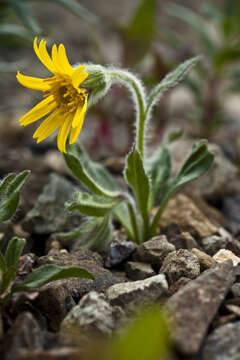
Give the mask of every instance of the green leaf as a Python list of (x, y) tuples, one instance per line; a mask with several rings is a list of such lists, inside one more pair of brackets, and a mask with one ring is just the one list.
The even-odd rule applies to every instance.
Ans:
[(136, 197), (139, 209), (145, 221), (148, 217), (148, 204), (150, 192), (150, 182), (147, 174), (145, 171), (142, 158), (139, 153), (137, 149), (134, 147), (127, 157), (126, 161), (125, 176), (127, 182), (132, 189)]
[(15, 278), (17, 273), (16, 268), (12, 266), (13, 267), (10, 267), (3, 273), (1, 287), (1, 294), (3, 294), (8, 288)]
[(10, 183), (14, 178), (17, 175), (13, 173), (11, 173), (9, 174), (2, 180), (1, 179), (0, 186), (0, 198), (4, 193), (4, 192)]
[(98, 21), (98, 20), (97, 16), (88, 10), (76, 1), (74, 0), (48, 0), (48, 2), (54, 2), (65, 7), (65, 8), (69, 10), (74, 14), (80, 17), (84, 20), (91, 23), (97, 23)]
[(199, 143), (194, 145), (191, 153), (183, 165), (180, 171), (175, 180), (174, 185), (175, 188), (195, 179), (207, 172), (211, 166), (213, 162), (214, 158), (214, 154), (208, 150), (207, 141), (202, 139)]
[(149, 51), (152, 45), (155, 36), (157, 32), (156, 9), (156, 0), (141, 0), (134, 14), (130, 20), (129, 24), (125, 27), (118, 26), (118, 29), (123, 38), (123, 43), (125, 52), (126, 62), (134, 64), (142, 59)]
[(71, 171), (89, 190), (98, 195), (103, 195), (109, 197), (118, 197), (119, 193), (118, 188), (114, 180), (108, 171), (101, 165), (91, 160), (81, 146), (77, 144), (73, 144), (69, 149), (68, 153), (64, 154), (64, 158), (68, 167)]
[(25, 3), (25, 2), (17, 0), (11, 0), (11, 6), (15, 11), (16, 13), (23, 22), (25, 26), (31, 30), (34, 34), (40, 34), (41, 30), (37, 22), (31, 13), (28, 6)]
[(197, 56), (187, 60), (181, 64), (174, 70), (165, 76), (161, 82), (155, 86), (151, 92), (150, 93), (147, 102), (146, 114), (148, 115), (148, 114), (151, 110), (152, 106), (159, 100), (159, 98), (163, 92), (165, 92), (179, 84), (187, 75), (193, 66), (194, 66), (200, 61), (201, 57), (202, 56)]
[(74, 199), (72, 202), (68, 202), (66, 205), (67, 209), (70, 211), (78, 210), (81, 214), (89, 216), (94, 216), (101, 217), (107, 214), (123, 200), (125, 199), (123, 198), (111, 198), (99, 195), (94, 195), (84, 192), (76, 192), (74, 195)]
[(29, 30), (28, 30), (24, 27), (20, 25), (13, 24), (7, 23), (2, 23), (4, 24), (0, 24), (0, 37), (7, 38), (9, 41), (9, 37), (20, 38), (29, 42), (32, 42), (32, 35)]
[(169, 180), (166, 187), (161, 201), (160, 206), (153, 220), (150, 231), (151, 236), (155, 236), (160, 218), (169, 200), (176, 190), (181, 186), (201, 176), (207, 172), (211, 166), (214, 160), (214, 156), (212, 152), (208, 150), (207, 141), (202, 139), (198, 144), (194, 144), (191, 153), (187, 159), (184, 163), (178, 175), (174, 178)]
[(73, 278), (83, 278), (94, 279), (92, 275), (86, 270), (82, 268), (78, 267), (70, 267), (66, 268), (52, 264), (48, 265), (41, 266), (29, 274), (22, 283), (14, 287), (11, 292), (12, 294), (17, 292), (33, 290), (51, 282), (62, 279)]
[(0, 250), (0, 275), (2, 275), (6, 270), (6, 262), (2, 253), (1, 252)]
[(72, 244), (71, 246), (71, 250), (76, 250), (80, 248), (89, 249), (96, 251), (101, 251), (106, 249), (110, 241), (112, 241), (112, 224), (110, 215), (109, 216), (101, 217), (86, 218), (85, 222), (82, 223), (79, 228), (74, 229), (70, 232), (62, 233), (55, 233), (56, 237), (65, 240), (66, 245), (69, 245), (69, 239)]
[(173, 142), (181, 138), (183, 134), (183, 131), (180, 129), (175, 129), (177, 130), (172, 130), (168, 133), (164, 139), (164, 144), (165, 146), (172, 143)]
[(221, 67), (227, 65), (229, 65), (240, 60), (240, 49), (235, 45), (231, 47), (224, 47), (220, 49), (216, 53), (214, 57), (214, 63), (216, 67)]
[(135, 359), (140, 360), (153, 360), (162, 359), (166, 356), (170, 346), (170, 333), (165, 315), (160, 309), (158, 305), (156, 305), (146, 309), (142, 312), (138, 311), (138, 318), (131, 321), (112, 341), (112, 359), (119, 360), (131, 360)]
[(20, 257), (26, 242), (26, 240), (22, 238), (14, 237), (9, 241), (5, 254), (5, 259), (7, 267), (8, 268), (12, 266), (16, 268), (17, 269), (19, 257)]
[(0, 202), (0, 223), (7, 220), (11, 218), (15, 212), (17, 208), (19, 200), (20, 192), (30, 175), (30, 171), (26, 170), (13, 177), (8, 183), (5, 189), (5, 198), (1, 201)]
[(163, 185), (168, 179), (170, 175), (171, 171), (171, 160), (169, 152), (166, 146), (161, 146), (163, 147), (158, 148), (153, 154), (146, 162), (146, 169), (151, 179), (151, 196), (150, 209), (151, 209), (160, 193), (161, 188)]
[(196, 13), (190, 9), (181, 5), (175, 4), (176, 3), (171, 3), (167, 10), (169, 15), (171, 15), (181, 20), (187, 24), (193, 29), (195, 30), (200, 39), (208, 54), (213, 54), (215, 50), (215, 46), (214, 42), (211, 38), (210, 33), (207, 28), (206, 24), (202, 18)]

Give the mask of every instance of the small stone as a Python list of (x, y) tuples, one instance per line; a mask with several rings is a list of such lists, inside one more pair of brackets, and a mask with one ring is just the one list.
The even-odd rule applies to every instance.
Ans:
[(134, 252), (137, 247), (137, 246), (134, 242), (130, 241), (128, 241), (126, 235), (121, 232), (117, 231), (114, 234), (114, 238), (110, 245), (109, 253), (107, 259), (105, 263), (106, 267), (111, 268), (109, 267), (115, 266), (121, 263), (127, 259)]
[(129, 279), (134, 280), (142, 280), (152, 276), (156, 275), (150, 264), (146, 263), (136, 262), (127, 262), (125, 269), (127, 275)]
[(235, 255), (240, 257), (240, 242), (239, 240), (232, 237), (232, 238), (228, 240), (227, 249), (233, 252)]
[(216, 329), (209, 335), (204, 344), (202, 353), (203, 355), (203, 360), (239, 360), (240, 348), (240, 344), (239, 340), (240, 336), (240, 322), (238, 321), (234, 323), (229, 323), (225, 325), (221, 326)]
[(235, 283), (231, 288), (231, 292), (232, 292), (234, 297), (237, 298), (239, 297), (240, 299), (240, 283)]
[(66, 315), (68, 308), (69, 297), (71, 297), (78, 302), (81, 297), (92, 290), (103, 292), (110, 286), (121, 281), (108, 270), (102, 267), (103, 261), (100, 255), (89, 250), (82, 249), (71, 253), (57, 253), (45, 256), (38, 259), (38, 265), (54, 264), (67, 267), (72, 266), (79, 266), (89, 271), (94, 276), (94, 280), (82, 278), (74, 278), (58, 280), (50, 283), (40, 288), (38, 297), (35, 302), (38, 307), (45, 315), (49, 322), (49, 326), (52, 330), (57, 331), (61, 322)]
[(158, 274), (160, 275), (153, 276), (144, 280), (139, 280), (139, 281), (116, 284), (108, 288), (106, 293), (108, 299), (112, 305), (118, 305), (129, 310), (133, 310), (136, 306), (150, 303), (159, 299), (162, 299), (166, 297), (168, 289), (168, 284), (166, 278), (164, 274)]
[(239, 193), (232, 195), (226, 196), (221, 199), (222, 201), (222, 211), (224, 215), (228, 221), (228, 227), (230, 230), (234, 235), (238, 235), (240, 232), (240, 217), (239, 213), (240, 207), (240, 197)]
[(217, 264), (216, 260), (209, 255), (204, 252), (199, 250), (200, 249), (194, 248), (190, 251), (195, 255), (196, 255), (198, 259), (200, 264), (201, 270), (202, 271), (206, 270)]
[(222, 249), (218, 251), (213, 257), (214, 260), (219, 263), (223, 262), (229, 259), (230, 260), (232, 260), (233, 264), (233, 266), (237, 266), (240, 262), (240, 258), (235, 255), (232, 251), (224, 249)]
[(175, 283), (173, 283), (170, 287), (168, 293), (169, 296), (171, 296), (175, 293), (181, 288), (191, 281), (191, 279), (184, 277), (179, 278)]
[(38, 234), (48, 234), (56, 232), (69, 231), (78, 226), (82, 216), (77, 212), (68, 212), (65, 207), (65, 202), (70, 200), (73, 196), (73, 193), (79, 189), (63, 177), (55, 174), (50, 176), (50, 182), (45, 186), (42, 193), (38, 198), (33, 209), (26, 216), (22, 224), (24, 229), (25, 229)]
[(99, 337), (106, 336), (110, 336), (114, 327), (114, 321), (112, 311), (112, 306), (106, 301), (105, 296), (94, 291), (92, 291), (87, 294), (80, 300), (79, 304), (72, 308), (71, 310), (61, 323), (60, 330), (60, 336), (62, 340), (65, 344), (73, 345), (77, 345), (81, 342), (85, 343), (89, 342), (89, 339), (94, 336)]
[[(191, 281), (184, 286), (169, 299), (167, 303), (168, 306), (173, 318), (172, 320), (174, 324), (173, 333), (173, 339), (179, 350), (185, 355), (193, 355), (199, 352), (200, 347), (210, 325), (233, 283), (235, 279), (235, 273), (232, 262), (229, 260), (203, 272), (197, 279)], [(212, 360), (211, 356), (206, 358), (206, 360)]]
[(180, 278), (185, 277), (192, 279), (196, 278), (200, 273), (200, 264), (198, 258), (193, 254), (187, 250), (183, 249), (179, 249), (181, 250), (174, 251), (167, 255), (161, 267), (160, 272), (165, 273), (170, 284), (172, 284)]
[(227, 247), (228, 241), (226, 237), (223, 237), (218, 235), (215, 235), (201, 239), (201, 244), (203, 248), (206, 253), (212, 256), (217, 253), (220, 249), (224, 249)]
[(168, 242), (168, 241), (165, 235), (161, 235), (153, 238), (145, 242), (139, 246), (138, 247), (135, 254), (133, 258), (137, 261), (144, 262), (161, 266), (162, 263), (165, 257), (171, 252), (175, 250), (175, 246)]
[(25, 350), (25, 349), (21, 351), (21, 354), (18, 360), (70, 360), (79, 359), (79, 354), (80, 350), (78, 348), (68, 347), (63, 347), (61, 348), (57, 348), (49, 350), (44, 350), (46, 349), (40, 350)]
[(181, 234), (181, 238), (183, 243), (183, 247), (188, 250), (190, 251), (194, 248), (198, 248), (199, 246), (197, 242), (192, 235), (188, 232), (182, 232)]
[(174, 223), (178, 224), (182, 229), (184, 231), (188, 232), (201, 238), (210, 236), (218, 232), (218, 228), (214, 225), (213, 225), (197, 206), (190, 198), (183, 194), (179, 194), (169, 200), (168, 204), (161, 218), (160, 223), (160, 227), (165, 228), (172, 223), (174, 218)]
[(30, 312), (22, 312), (17, 318), (12, 327), (8, 331), (4, 338), (3, 345), (3, 355), (1, 352), (1, 359), (4, 358), (4, 360), (15, 360), (19, 359), (19, 356), (22, 349), (32, 349), (30, 350), (38, 349), (42, 349), (44, 345), (44, 340), (43, 333), (37, 321)]

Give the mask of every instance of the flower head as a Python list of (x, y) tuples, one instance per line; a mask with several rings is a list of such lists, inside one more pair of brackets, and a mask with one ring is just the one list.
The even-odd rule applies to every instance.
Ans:
[(78, 86), (88, 77), (88, 73), (84, 71), (86, 65), (81, 65), (75, 69), (69, 64), (64, 45), (60, 44), (58, 48), (55, 43), (52, 48), (52, 56), (50, 56), (46, 48), (46, 41), (42, 40), (37, 45), (37, 38), (34, 39), (34, 49), (39, 59), (53, 74), (54, 76), (44, 79), (26, 76), (18, 72), (17, 79), (22, 85), (28, 88), (42, 91), (44, 99), (34, 107), (19, 120), (21, 126), (26, 126), (47, 116), (35, 132), (32, 138), (37, 138), (37, 143), (42, 141), (52, 134), (55, 130), (59, 129), (57, 140), (58, 149), (62, 152), (66, 152), (66, 143), (69, 132), (71, 131), (69, 143), (71, 144), (76, 141), (82, 128), (85, 113), (87, 109), (87, 97), (86, 90)]

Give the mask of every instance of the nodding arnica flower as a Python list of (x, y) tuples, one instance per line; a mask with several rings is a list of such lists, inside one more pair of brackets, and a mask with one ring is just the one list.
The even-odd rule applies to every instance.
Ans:
[(55, 130), (59, 129), (57, 140), (58, 149), (62, 152), (66, 153), (66, 143), (69, 132), (71, 131), (69, 142), (71, 145), (76, 141), (81, 131), (87, 107), (87, 90), (80, 86), (88, 76), (88, 72), (84, 72), (86, 65), (80, 65), (74, 69), (69, 63), (66, 53), (64, 45), (60, 44), (58, 48), (55, 43), (52, 48), (52, 56), (50, 56), (46, 48), (46, 42), (42, 39), (37, 45), (37, 38), (34, 39), (34, 49), (41, 62), (52, 72), (54, 76), (44, 79), (26, 76), (18, 72), (17, 79), (23, 86), (35, 90), (39, 90), (43, 92), (43, 100), (27, 113), (19, 120), (21, 126), (26, 126), (35, 122), (48, 115), (34, 133), (33, 138), (37, 138), (37, 143), (42, 141), (52, 134)]

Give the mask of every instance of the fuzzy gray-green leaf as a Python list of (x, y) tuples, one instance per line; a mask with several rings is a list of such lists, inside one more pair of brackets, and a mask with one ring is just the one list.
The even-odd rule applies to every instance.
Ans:
[(125, 177), (129, 185), (132, 189), (136, 197), (139, 209), (143, 217), (147, 217), (148, 211), (148, 204), (150, 192), (150, 182), (147, 174), (144, 168), (143, 161), (141, 156), (136, 148), (134, 148), (127, 157), (126, 162)]
[(13, 266), (16, 268), (17, 268), (19, 257), (20, 257), (26, 242), (27, 241), (23, 238), (14, 237), (9, 241), (5, 254), (5, 259), (7, 268)]
[(26, 170), (14, 176), (11, 180), (7, 185), (5, 191), (5, 195), (4, 199), (0, 202), (0, 223), (9, 219), (13, 216), (17, 208), (19, 200), (20, 192), (30, 175), (30, 171)]
[(187, 60), (181, 64), (174, 70), (165, 76), (161, 82), (155, 86), (149, 95), (147, 102), (147, 106), (146, 113), (150, 112), (152, 106), (156, 104), (159, 99), (160, 95), (164, 92), (165, 92), (179, 84), (187, 75), (193, 66), (194, 66), (200, 61), (201, 57), (202, 56), (197, 56)]
[(89, 190), (98, 195), (103, 195), (109, 197), (118, 197), (119, 193), (118, 188), (113, 178), (107, 170), (101, 165), (97, 163), (92, 161), (87, 154), (80, 145), (75, 144), (69, 147), (68, 153), (64, 154), (64, 157), (67, 165), (71, 171)]
[(176, 178), (175, 185), (178, 187), (184, 184), (197, 178), (207, 172), (211, 166), (213, 162), (214, 158), (214, 154), (208, 150), (207, 141), (203, 140), (194, 145), (191, 153), (183, 165), (179, 173)]
[(109, 243), (112, 239), (112, 222), (110, 216), (105, 216), (103, 217), (98, 217), (86, 218), (84, 222), (77, 228), (73, 229), (71, 232), (61, 233), (54, 234), (59, 238), (73, 251), (81, 248), (94, 250), (95, 251), (101, 251), (106, 249)]
[(171, 169), (171, 160), (169, 152), (167, 148), (167, 147), (164, 146), (159, 148), (153, 153), (153, 155), (147, 160), (146, 164), (146, 168), (149, 175), (151, 179), (151, 201), (150, 208), (153, 206), (157, 198), (160, 194), (161, 188), (163, 185), (168, 179), (170, 175)]
[(89, 216), (95, 216), (100, 217), (105, 215), (108, 213), (124, 199), (122, 198), (111, 198), (103, 196), (90, 194), (85, 192), (78, 192), (74, 194), (74, 199), (73, 201), (66, 204), (67, 209), (70, 211), (78, 210), (81, 214)]
[(38, 288), (46, 284), (60, 279), (75, 278), (84, 278), (93, 279), (93, 276), (86, 270), (82, 268), (78, 267), (63, 267), (52, 264), (46, 265), (40, 267), (36, 269), (28, 275), (22, 283), (16, 286), (12, 290), (12, 294), (21, 291), (26, 291)]

